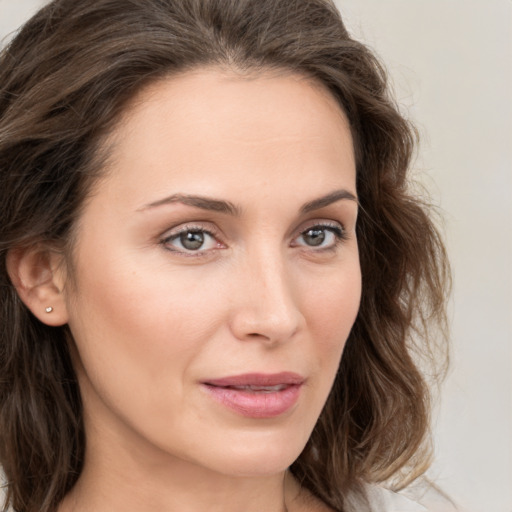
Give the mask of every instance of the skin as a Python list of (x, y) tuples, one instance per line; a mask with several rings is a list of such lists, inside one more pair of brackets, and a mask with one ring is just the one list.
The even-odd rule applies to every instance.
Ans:
[[(329, 510), (306, 494), (286, 471), (305, 445), (329, 393), (348, 334), (357, 314), (362, 287), (355, 229), (357, 209), (353, 145), (347, 120), (335, 100), (319, 85), (298, 75), (270, 73), (250, 77), (211, 67), (162, 80), (139, 93), (110, 138), (111, 158), (104, 178), (97, 184), (78, 221), (72, 280), (55, 272), (55, 286), (63, 298), (54, 315), (68, 322), (74, 339), (74, 358), (84, 405), (87, 446), (84, 470), (78, 482), (61, 506), (60, 511), (221, 511), (225, 512)], [(252, 372), (272, 373), (292, 371), (306, 378), (297, 402), (285, 413), (272, 418), (248, 418), (213, 400), (201, 385), (204, 380)], [(199, 250), (186, 250), (177, 234), (187, 230), (200, 231), (205, 241)], [(235, 211), (215, 211), (183, 198), (195, 195), (227, 203)], [(314, 227), (322, 243), (313, 245), (310, 229)], [(328, 196), (330, 204), (310, 204)]]

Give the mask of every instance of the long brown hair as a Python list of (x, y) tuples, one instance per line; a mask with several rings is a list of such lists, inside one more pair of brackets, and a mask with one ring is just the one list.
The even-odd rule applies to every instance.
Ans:
[(444, 248), (433, 222), (431, 209), (410, 191), (408, 173), (416, 135), (389, 97), (385, 72), (373, 54), (363, 45), (350, 37), (333, 3), (329, 0), (54, 0), (33, 17), (2, 52), (0, 59), (0, 404), (0, 461), (7, 477), (7, 500), (17, 512), (53, 512), (80, 475), (85, 451), (85, 437), (79, 388), (66, 346), (67, 327), (51, 328), (38, 321), (20, 301), (6, 271), (6, 255), (10, 249), (44, 242), (71, 251), (72, 230), (91, 185), (101, 172), (100, 144), (119, 119), (128, 100), (150, 82), (194, 67), (216, 64), (254, 72), (275, 67), (316, 78), (333, 94), (350, 120), (357, 163), (357, 188), (361, 211), (357, 229), (363, 280), (361, 309), (348, 340), (332, 392), (305, 449), (290, 469), (302, 485), (337, 511), (352, 511), (354, 495), (364, 496), (364, 483), (394, 479), (398, 486), (420, 474), (428, 463), (429, 392), (420, 368), (435, 360), (436, 345), (426, 328), (442, 337), (445, 318), (445, 294), (449, 277)]

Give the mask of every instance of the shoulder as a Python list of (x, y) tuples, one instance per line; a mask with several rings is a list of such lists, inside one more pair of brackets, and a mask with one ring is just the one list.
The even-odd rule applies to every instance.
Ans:
[(397, 492), (391, 490), (377, 485), (369, 485), (367, 488), (367, 495), (373, 511), (378, 512), (461, 512), (451, 500), (445, 494), (432, 484), (424, 482), (420, 482), (402, 490)]

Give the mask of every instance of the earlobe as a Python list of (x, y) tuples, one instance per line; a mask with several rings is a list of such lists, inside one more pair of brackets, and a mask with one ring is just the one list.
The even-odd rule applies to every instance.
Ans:
[(20, 298), (35, 316), (46, 325), (55, 326), (60, 326), (68, 323), (68, 315), (64, 292), (63, 263), (63, 256), (44, 247), (36, 246), (34, 247), (12, 249), (7, 255), (7, 270)]

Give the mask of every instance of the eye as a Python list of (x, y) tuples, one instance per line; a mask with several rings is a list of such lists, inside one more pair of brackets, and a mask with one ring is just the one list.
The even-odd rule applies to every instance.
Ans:
[(326, 249), (334, 248), (341, 240), (345, 239), (345, 235), (344, 230), (341, 226), (336, 224), (337, 225), (317, 225), (310, 227), (301, 233), (294, 241), (293, 245), (300, 246), (305, 246), (313, 248)]
[(193, 228), (186, 227), (166, 237), (162, 242), (167, 249), (177, 252), (190, 253), (196, 252), (198, 253), (219, 247), (220, 244), (213, 234), (203, 229), (195, 227)]

